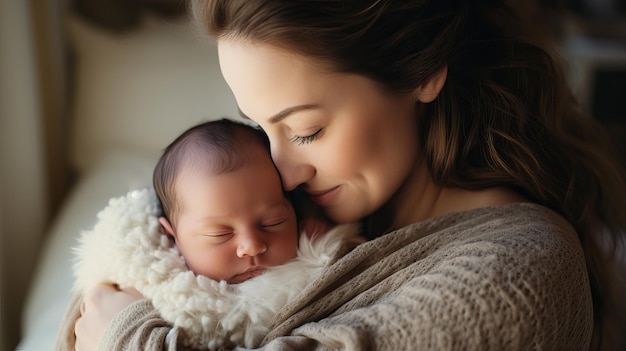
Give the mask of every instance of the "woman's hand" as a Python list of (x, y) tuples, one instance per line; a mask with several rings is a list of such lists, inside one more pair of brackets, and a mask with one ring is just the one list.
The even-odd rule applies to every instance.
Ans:
[(81, 307), (81, 317), (76, 321), (75, 328), (76, 341), (75, 350), (80, 351), (98, 350), (100, 340), (109, 324), (118, 313), (134, 302), (142, 299), (143, 297), (136, 289), (120, 289), (115, 285), (102, 285), (97, 286), (85, 295), (83, 304)]

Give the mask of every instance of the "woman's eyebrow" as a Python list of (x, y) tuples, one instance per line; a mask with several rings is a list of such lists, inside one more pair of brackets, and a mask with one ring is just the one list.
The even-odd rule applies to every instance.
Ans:
[[(304, 105), (300, 105), (287, 108), (273, 116), (269, 118), (269, 122), (272, 124), (278, 123), (288, 117), (292, 114), (304, 110), (308, 110), (317, 109), (321, 106), (314, 104), (306, 104)], [(238, 106), (238, 112), (242, 118), (246, 119), (251, 120), (251, 118), (244, 114)]]

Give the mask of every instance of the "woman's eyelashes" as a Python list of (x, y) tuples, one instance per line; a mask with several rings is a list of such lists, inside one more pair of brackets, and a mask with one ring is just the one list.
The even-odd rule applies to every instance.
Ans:
[(315, 132), (307, 136), (293, 136), (290, 140), (290, 142), (300, 145), (303, 145), (308, 144), (314, 141), (319, 135), (322, 130), (321, 128)]

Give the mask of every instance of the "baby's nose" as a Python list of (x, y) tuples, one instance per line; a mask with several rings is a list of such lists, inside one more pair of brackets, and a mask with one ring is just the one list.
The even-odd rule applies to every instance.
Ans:
[(259, 234), (254, 231), (250, 231), (252, 232), (242, 234), (240, 239), (238, 243), (237, 252), (237, 256), (240, 258), (257, 256), (267, 251), (267, 244), (262, 239)]

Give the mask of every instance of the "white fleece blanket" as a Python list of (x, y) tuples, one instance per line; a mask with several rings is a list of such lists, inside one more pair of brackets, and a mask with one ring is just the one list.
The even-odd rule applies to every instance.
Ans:
[(301, 233), (297, 258), (284, 265), (273, 267), (260, 276), (235, 285), (215, 281), (203, 276), (197, 276), (188, 269), (181, 254), (162, 231), (158, 221), (160, 211), (155, 193), (151, 188), (130, 191), (124, 196), (111, 199), (106, 207), (98, 215), (98, 221), (92, 230), (83, 232), (75, 249), (76, 259), (74, 267), (75, 283), (74, 288), (76, 292), (84, 292), (100, 283), (116, 283), (123, 287), (134, 287), (150, 300), (164, 318), (178, 328), (184, 337), (186, 346), (215, 350), (225, 346), (236, 345), (252, 348), (258, 345), (268, 330), (275, 313), (292, 299), (309, 283), (319, 277), (323, 269), (343, 244), (357, 237), (356, 227), (352, 225), (340, 226), (313, 240)]

